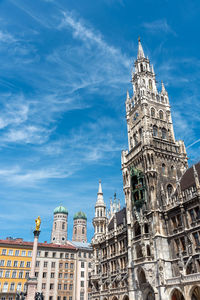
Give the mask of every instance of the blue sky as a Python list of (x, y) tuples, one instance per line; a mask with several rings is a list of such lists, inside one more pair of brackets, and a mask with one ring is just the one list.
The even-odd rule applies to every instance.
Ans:
[(176, 139), (183, 139), (187, 147), (190, 165), (200, 160), (199, 110), (200, 54), (199, 32), (200, 28), (200, 1), (116, 0), (78, 1), (54, 0), (33, 0), (0, 0), (0, 194), (1, 208), (0, 213), (1, 239), (8, 236), (21, 237), (27, 240), (33, 239), (34, 218), (40, 215), (42, 219), (41, 241), (49, 241), (53, 216), (53, 209), (61, 203), (69, 209), (69, 235), (70, 239), (74, 213), (82, 209), (88, 215), (88, 238), (91, 238), (93, 231), (91, 221), (94, 215), (94, 209), (99, 178), (102, 182), (105, 202), (109, 203), (109, 199), (116, 192), (123, 206), (124, 200), (120, 166), (121, 150), (127, 148), (127, 138), (124, 102), (127, 88), (132, 95), (131, 73), (137, 52), (137, 40), (140, 35), (145, 54), (149, 56), (157, 75), (158, 87), (163, 79), (169, 95), (172, 110)]

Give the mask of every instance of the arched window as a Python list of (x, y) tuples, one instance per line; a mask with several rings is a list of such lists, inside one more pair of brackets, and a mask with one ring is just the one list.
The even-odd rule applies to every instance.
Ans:
[(162, 174), (165, 175), (166, 175), (166, 167), (164, 163), (162, 165)]
[(171, 176), (174, 176), (175, 174), (175, 170), (173, 166), (171, 166)]
[(168, 184), (167, 187), (167, 191), (168, 197), (170, 197), (173, 191), (173, 188), (171, 184)]
[(151, 116), (154, 117), (155, 117), (155, 110), (152, 106), (151, 111)]
[(154, 125), (153, 128), (153, 136), (155, 136), (156, 137), (158, 133), (158, 130), (156, 125)]
[(137, 258), (139, 258), (143, 257), (142, 248), (140, 244), (137, 244), (136, 247), (136, 252)]
[(143, 72), (143, 64), (141, 62), (140, 67), (141, 72)]
[(152, 81), (153, 80), (149, 79), (149, 89), (151, 89), (152, 91), (153, 86), (152, 85)]
[(161, 109), (159, 112), (159, 117), (162, 121), (163, 119), (163, 111)]
[(177, 289), (175, 289), (172, 295), (172, 298), (170, 299), (175, 300), (185, 300), (185, 299), (181, 292)]
[(75, 236), (77, 233), (77, 228), (75, 226)]
[(144, 229), (145, 233), (149, 233), (149, 227), (147, 223), (144, 224)]
[(164, 128), (162, 128), (161, 131), (162, 138), (165, 139), (167, 138), (167, 130)]
[(62, 229), (65, 229), (65, 223), (63, 221), (62, 225)]
[(134, 232), (135, 230), (135, 237), (141, 235), (141, 228), (138, 222), (136, 222), (134, 228), (135, 228)]
[(200, 299), (200, 287), (198, 286), (196, 286), (193, 291), (191, 300), (196, 300)]
[(82, 234), (86, 233), (85, 232), (85, 228), (83, 226), (82, 230)]

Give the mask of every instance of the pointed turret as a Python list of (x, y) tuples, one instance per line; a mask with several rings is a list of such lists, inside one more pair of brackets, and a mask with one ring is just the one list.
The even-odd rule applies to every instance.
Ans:
[(97, 206), (101, 205), (102, 207), (102, 205), (105, 206), (105, 203), (104, 202), (102, 189), (101, 180), (99, 180), (99, 186), (97, 196), (96, 206)]
[(162, 88), (161, 91), (162, 93), (166, 93), (165, 87), (163, 81), (161, 83)]
[(138, 52), (137, 57), (138, 59), (145, 58), (144, 52), (142, 46), (140, 39), (140, 36), (138, 39)]
[(151, 66), (151, 70), (153, 74), (155, 74), (153, 64)]

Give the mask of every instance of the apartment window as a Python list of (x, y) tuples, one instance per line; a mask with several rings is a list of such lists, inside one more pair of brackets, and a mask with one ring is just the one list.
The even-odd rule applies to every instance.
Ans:
[(8, 283), (4, 283), (3, 288), (4, 289), (1, 291), (6, 292), (8, 291)]
[(54, 278), (55, 273), (52, 272), (51, 274), (51, 278)]
[(0, 266), (4, 266), (5, 261), (4, 260), (0, 260)]
[(26, 251), (22, 251), (21, 256), (25, 256), (26, 255)]
[(18, 261), (14, 261), (14, 262), (13, 266), (16, 267), (18, 266)]
[(50, 283), (50, 290), (54, 289), (54, 284)]
[(65, 253), (65, 258), (69, 258), (69, 253)]
[(72, 260), (74, 258), (74, 254), (72, 252), (71, 256)]
[(62, 278), (62, 273), (59, 273), (59, 276), (57, 277)]
[(59, 268), (62, 268), (63, 264), (64, 263), (59, 263)]
[(70, 279), (74, 278), (73, 277), (73, 273), (70, 273)]
[(39, 273), (40, 272), (35, 272), (35, 277), (37, 278)]
[(85, 251), (84, 253), (84, 258), (88, 257), (87, 256), (87, 253)]
[(81, 277), (84, 277), (84, 271), (81, 271)]
[(70, 284), (69, 286), (69, 290), (72, 290), (73, 288), (73, 284)]
[(88, 265), (89, 268), (91, 268), (91, 262), (89, 262)]
[(13, 250), (9, 250), (8, 256), (9, 255), (13, 255)]
[(10, 267), (11, 265), (11, 260), (8, 260), (7, 262), (7, 266)]
[(84, 293), (82, 292), (80, 292), (80, 300), (84, 300)]
[(197, 220), (200, 219), (200, 208), (199, 207), (195, 207), (194, 209), (196, 214), (196, 218)]
[(13, 297), (8, 297), (8, 300), (13, 300)]
[(16, 278), (17, 273), (18, 272), (14, 271), (12, 273), (12, 278)]
[(64, 290), (67, 290), (67, 284), (64, 284)]
[(80, 253), (79, 251), (78, 256), (81, 257), (81, 252)]
[(10, 291), (14, 291), (15, 285), (15, 283), (11, 283), (10, 287)]
[(53, 252), (52, 255), (53, 258), (57, 257), (56, 256), (56, 252)]
[(5, 278), (9, 278), (10, 276), (10, 271), (6, 271), (5, 274)]
[(66, 295), (65, 297), (64, 295), (63, 300), (67, 300)]
[(37, 257), (40, 257), (41, 253), (41, 251), (37, 251)]
[(49, 296), (49, 300), (53, 300), (53, 296)]
[(48, 263), (48, 262), (45, 261), (44, 263), (44, 267), (47, 267)]
[(28, 256), (31, 257), (32, 255), (32, 251), (28, 251)]
[(68, 278), (68, 273), (64, 273), (64, 278)]
[(42, 289), (46, 289), (46, 283), (42, 283)]
[(81, 287), (84, 287), (84, 281), (81, 281)]
[(72, 296), (69, 296), (69, 300), (72, 300)]
[(28, 279), (29, 277), (29, 272), (26, 272), (25, 274), (25, 278)]
[(27, 262), (26, 264), (26, 268), (27, 266), (29, 268), (31, 264), (31, 262)]
[(21, 261), (20, 263), (20, 267), (24, 267), (24, 261)]
[(61, 290), (61, 284), (58, 284), (58, 290)]
[(68, 263), (65, 263), (65, 267), (67, 270), (68, 266)]
[(48, 257), (48, 252), (45, 252), (45, 257)]
[(70, 269), (73, 269), (74, 265), (73, 263), (70, 263)]
[(19, 278), (23, 278), (23, 272), (19, 272)]
[(84, 262), (81, 262), (81, 268), (84, 268)]
[(6, 255), (6, 249), (2, 249), (2, 255)]
[(52, 262), (51, 265), (52, 268), (55, 268), (55, 262)]
[(57, 296), (57, 300), (61, 300), (61, 297), (59, 296)]
[(18, 283), (17, 287), (17, 291), (21, 291), (22, 285), (21, 283)]
[(46, 278), (47, 273), (45, 272), (43, 272), (43, 276), (41, 277)]
[(15, 250), (15, 256), (19, 256), (19, 250)]
[(89, 253), (89, 258), (92, 258), (92, 253)]
[(35, 265), (37, 267), (41, 266), (40, 265), (40, 263), (37, 259)]
[(3, 272), (4, 271), (0, 270), (0, 278), (4, 277), (3, 276)]
[(63, 221), (62, 225), (62, 229), (65, 229), (65, 223)]

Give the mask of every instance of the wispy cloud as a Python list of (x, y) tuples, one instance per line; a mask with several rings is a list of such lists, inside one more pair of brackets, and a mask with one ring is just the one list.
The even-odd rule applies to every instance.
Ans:
[(161, 19), (159, 20), (155, 20), (151, 22), (144, 22), (142, 25), (142, 27), (150, 33), (152, 34), (163, 33), (167, 34), (172, 33), (170, 34), (176, 35), (176, 34), (172, 28), (171, 28), (166, 19)]

